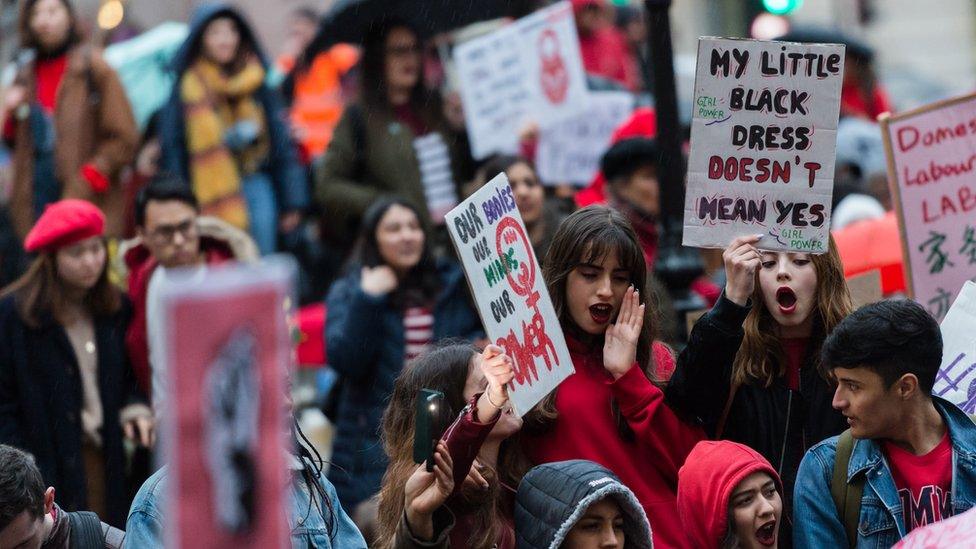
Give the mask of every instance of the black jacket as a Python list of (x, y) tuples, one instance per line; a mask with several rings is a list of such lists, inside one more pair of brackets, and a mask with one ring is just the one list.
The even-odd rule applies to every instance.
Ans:
[[(760, 384), (743, 384), (736, 392), (721, 438), (745, 444), (762, 454), (776, 469), (783, 481), (787, 517), (791, 517), (793, 487), (800, 461), (809, 447), (846, 429), (847, 423), (843, 415), (832, 407), (834, 387), (822, 377), (812, 363), (819, 349), (806, 351), (807, 360), (800, 371), (800, 391), (790, 391), (783, 376), (777, 378), (771, 386), (765, 388)], [(676, 369), (666, 389), (667, 402), (678, 413), (701, 422), (709, 436), (713, 437), (730, 392), (733, 362), (744, 337), (742, 325), (751, 307), (741, 307), (728, 300), (723, 293), (714, 307), (697, 322), (692, 331), (687, 347), (678, 357)]]
[[(15, 295), (0, 300), (0, 432), (0, 443), (16, 446), (33, 454), (46, 484), (55, 487), (59, 505), (70, 512), (87, 509), (86, 476), (82, 453), (82, 388), (75, 354), (63, 328), (51, 318), (38, 329), (29, 328), (21, 319), (15, 303)], [(138, 392), (125, 354), (124, 337), (130, 314), (130, 306), (126, 301), (118, 313), (105, 317), (96, 317), (94, 321), (98, 359), (99, 389), (104, 419), (102, 431), (105, 478), (106, 523), (124, 528), (129, 502), (127, 497), (122, 427), (119, 423), (119, 412), (126, 404), (146, 401)]]

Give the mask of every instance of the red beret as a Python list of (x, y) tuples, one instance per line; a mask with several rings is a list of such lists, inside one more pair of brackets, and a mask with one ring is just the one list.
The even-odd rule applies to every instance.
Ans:
[(42, 251), (55, 251), (63, 247), (68, 246), (94, 236), (99, 236), (103, 234), (105, 222), (104, 214), (94, 205), (88, 201), (77, 199), (65, 199), (48, 205), (25, 239), (24, 247), (29, 252)]

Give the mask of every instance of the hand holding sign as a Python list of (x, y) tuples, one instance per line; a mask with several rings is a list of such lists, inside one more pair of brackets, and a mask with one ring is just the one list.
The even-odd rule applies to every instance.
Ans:
[(753, 235), (735, 238), (723, 252), (723, 257), (727, 279), (725, 290), (726, 298), (740, 306), (745, 306), (754, 290), (755, 282), (755, 274), (760, 265), (761, 259), (761, 252), (753, 245), (759, 241), (762, 235)]
[(645, 305), (640, 303), (638, 293), (632, 285), (625, 293), (616, 322), (608, 328), (605, 334), (605, 341), (603, 353), (604, 367), (616, 380), (626, 374), (635, 363), (637, 345), (644, 319)]
[(515, 378), (515, 373), (512, 360), (504, 352), (501, 348), (495, 345), (488, 345), (480, 356), (480, 369), (487, 381), (487, 386), (478, 403), (478, 421), (484, 423), (492, 420), (499, 410), (505, 408), (509, 400), (508, 385)]

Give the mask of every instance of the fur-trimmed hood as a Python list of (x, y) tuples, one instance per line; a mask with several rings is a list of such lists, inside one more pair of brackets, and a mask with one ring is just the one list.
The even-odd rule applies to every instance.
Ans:
[(596, 463), (585, 460), (572, 460), (539, 465), (530, 470), (519, 484), (514, 514), (517, 549), (558, 549), (574, 525), (582, 518), (589, 506), (608, 497), (614, 497), (624, 514), (625, 549), (653, 549), (651, 529), (644, 511), (632, 491), (621, 483), (611, 471)]

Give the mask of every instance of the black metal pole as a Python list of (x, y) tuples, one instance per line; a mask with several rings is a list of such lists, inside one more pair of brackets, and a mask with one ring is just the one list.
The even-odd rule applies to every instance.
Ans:
[(659, 251), (655, 266), (655, 274), (669, 290), (677, 317), (677, 341), (684, 342), (687, 338), (685, 317), (687, 313), (704, 308), (706, 304), (700, 297), (689, 290), (690, 285), (703, 271), (702, 262), (697, 250), (681, 247), (685, 190), (685, 163), (681, 148), (682, 138), (678, 112), (669, 15), (671, 0), (645, 0), (647, 18), (649, 55), (648, 59), (654, 79), (653, 93), (657, 120), (657, 138), (662, 155), (658, 171), (660, 190), (662, 232)]

